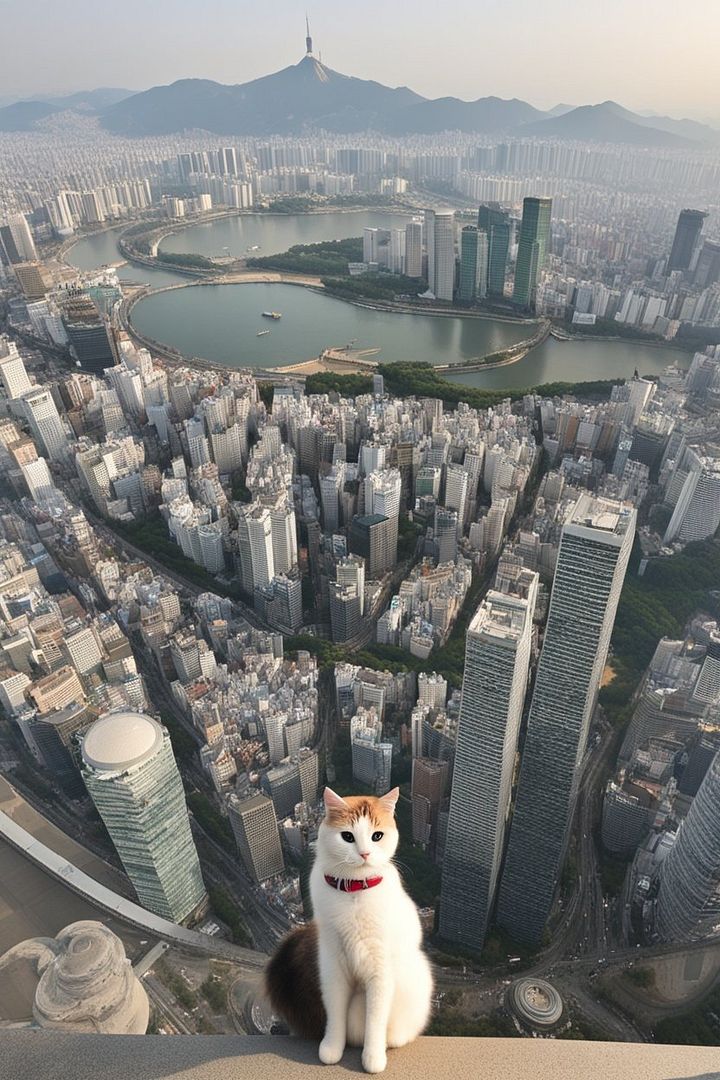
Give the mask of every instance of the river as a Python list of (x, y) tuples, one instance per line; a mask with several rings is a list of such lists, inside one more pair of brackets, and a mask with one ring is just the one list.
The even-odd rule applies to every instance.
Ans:
[[(326, 347), (352, 342), (355, 349), (380, 348), (374, 359), (392, 362), (407, 360), (454, 364), (497, 350), (531, 336), (531, 326), (486, 319), (397, 314), (361, 308), (292, 284), (253, 284), (197, 286), (149, 295), (134, 306), (131, 320), (140, 333), (171, 345), (188, 357), (196, 356), (231, 367), (272, 367), (298, 362), (318, 355)], [(519, 387), (560, 380), (585, 380), (632, 375), (636, 366), (642, 374), (660, 373), (671, 361), (686, 366), (689, 359), (685, 352), (630, 343), (587, 341), (559, 342), (551, 338), (517, 363), (483, 372), (460, 373), (452, 377), (471, 386)], [(261, 317), (262, 310), (279, 310), (284, 317), (274, 323)], [(258, 338), (258, 330), (271, 330)]]
[[(133, 322), (141, 333), (174, 346), (189, 357), (198, 356), (228, 366), (269, 367), (302, 361), (317, 355), (325, 347), (354, 341), (354, 348), (380, 348), (377, 358), (386, 361), (413, 360), (434, 363), (458, 363), (529, 337), (530, 327), (491, 319), (447, 318), (384, 313), (361, 308), (291, 285), (246, 284), (195, 287), (147, 296), (133, 308)], [(688, 353), (629, 342), (577, 341), (561, 342), (551, 338), (518, 363), (486, 371), (459, 373), (451, 378), (466, 385), (513, 388), (560, 380), (572, 381), (631, 376), (636, 367), (643, 374), (659, 374), (669, 363), (688, 366)], [(361, 235), (364, 226), (394, 227), (408, 220), (407, 215), (359, 212), (299, 215), (242, 215), (190, 226), (164, 239), (163, 250), (220, 255), (227, 253), (240, 256), (257, 243), (263, 255), (286, 250), (294, 244)], [(67, 254), (69, 263), (86, 270), (120, 261), (116, 229), (82, 238)], [(187, 276), (166, 270), (127, 265), (118, 269), (120, 279), (147, 282), (154, 288), (188, 282)], [(263, 309), (281, 310), (285, 318), (272, 324), (259, 315)], [(271, 333), (257, 338), (260, 329), (270, 329)]]

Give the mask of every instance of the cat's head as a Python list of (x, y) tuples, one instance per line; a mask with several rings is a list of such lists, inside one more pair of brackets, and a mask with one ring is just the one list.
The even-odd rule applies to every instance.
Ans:
[(326, 786), (324, 793), (325, 817), (319, 829), (317, 853), (324, 871), (340, 878), (360, 878), (376, 876), (391, 861), (398, 843), (398, 834), (394, 813), (399, 794), (399, 788), (395, 788), (382, 797), (364, 796), (341, 797)]

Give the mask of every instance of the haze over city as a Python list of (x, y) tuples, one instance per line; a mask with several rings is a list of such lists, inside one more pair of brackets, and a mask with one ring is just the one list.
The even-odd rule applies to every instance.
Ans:
[(321, 1063), (328, 1080), (354, 1070), (418, 1080), (440, 1074), (622, 1079), (717, 1076), (720, 1017), (720, 128), (717, 4), (529, 2), (274, 5), (240, 3), (0, 3), (0, 1002), (1, 1078), (304, 1077)]
[[(716, 44), (720, 36), (720, 10), (714, 0), (692, 0), (681, 9), (673, 0), (591, 0), (585, 3), (555, 0), (539, 5), (530, 0), (461, 0), (445, 10), (429, 0), (388, 4), (373, 0), (361, 7), (323, 1), (308, 7), (311, 29), (324, 62), (334, 70), (396, 86), (405, 84), (426, 97), (457, 96), (467, 100), (490, 95), (521, 98), (540, 108), (615, 100), (630, 108), (720, 123), (720, 77), (716, 62)], [(189, 0), (129, 0), (121, 6), (77, 0), (70, 20), (66, 9), (52, 0), (4, 1), (0, 5), (4, 43), (0, 98), (69, 93), (105, 85), (141, 89), (183, 78), (204, 78), (232, 84), (247, 81), (296, 62), (306, 13), (302, 2), (284, 0), (265, 6), (242, 0), (210, 0), (200, 8)], [(27, 63), (26, 47), (33, 41), (33, 63)]]

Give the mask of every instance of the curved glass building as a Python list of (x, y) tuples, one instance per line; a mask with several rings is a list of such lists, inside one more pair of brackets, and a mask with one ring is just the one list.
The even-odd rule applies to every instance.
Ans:
[(720, 931), (720, 754), (716, 754), (697, 792), (687, 817), (683, 820), (674, 844), (660, 867), (657, 915), (657, 926), (661, 939), (668, 941), (693, 941), (717, 935)]
[(141, 904), (149, 911), (176, 922), (184, 921), (204, 902), (206, 893), (192, 836), (182, 782), (174, 757), (168, 731), (150, 716), (129, 711), (118, 711), (101, 716), (89, 729), (82, 742), (82, 775), (89, 793), (109, 833)]

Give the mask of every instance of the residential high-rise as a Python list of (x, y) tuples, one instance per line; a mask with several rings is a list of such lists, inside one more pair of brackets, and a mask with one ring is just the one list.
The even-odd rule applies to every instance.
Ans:
[(487, 292), (489, 296), (503, 297), (507, 264), (512, 231), (512, 226), (509, 215), (494, 205), (481, 205), (478, 212), (478, 231), (486, 233), (488, 246), (487, 261)]
[(426, 239), (428, 266), (428, 290), (439, 300), (452, 301), (454, 292), (455, 272), (455, 224), (454, 211), (425, 211)]
[(151, 912), (175, 922), (182, 922), (204, 903), (206, 895), (196, 850), (192, 837), (184, 792), (167, 730), (148, 715), (124, 711), (106, 714), (92, 725), (82, 741), (82, 775), (91, 798), (109, 833), (141, 904)]
[(331, 582), (329, 588), (329, 597), (332, 640), (336, 642), (348, 641), (359, 632), (364, 611), (365, 568), (363, 559), (355, 554), (339, 561), (336, 567), (336, 582)]
[(261, 883), (284, 871), (284, 863), (276, 816), (272, 800), (264, 795), (259, 794), (244, 799), (232, 794), (228, 800), (227, 809), (238, 849), (246, 869), (256, 883)]
[(679, 215), (667, 267), (668, 272), (676, 270), (685, 270), (690, 269), (699, 243), (704, 221), (707, 216), (706, 212), (690, 209), (683, 209)]
[(360, 783), (371, 788), (377, 796), (385, 794), (390, 788), (392, 753), (392, 743), (382, 741), (382, 722), (374, 706), (368, 708), (361, 707), (351, 720), (350, 729), (353, 778)]
[(523, 210), (518, 247), (513, 295), (513, 304), (525, 308), (534, 308), (536, 289), (540, 271), (544, 264), (549, 244), (552, 200), (548, 198), (527, 197), (523, 201)]
[(275, 574), (271, 515), (268, 508), (255, 503), (243, 508), (238, 517), (238, 550), (243, 587), (251, 594), (256, 587), (267, 585)]
[(17, 349), (15, 343), (5, 338), (0, 338), (0, 376), (7, 398), (11, 400), (17, 399), (25, 392), (32, 388), (32, 384), (29, 378), (22, 358)]
[(68, 448), (68, 439), (50, 390), (41, 385), (22, 395), (23, 411), (34, 437), (38, 440), (40, 447), (51, 461), (57, 461), (65, 458)]
[(4, 246), (11, 263), (34, 262), (38, 260), (38, 254), (27, 219), (24, 214), (15, 214), (10, 216), (6, 225), (0, 227), (0, 231), (3, 235), (0, 244), (4, 241)]
[(634, 538), (636, 512), (632, 505), (583, 494), (577, 501), (563, 526), (543, 645), (534, 687), (507, 853), (499, 891), (497, 921), (517, 940), (538, 944), (551, 907), (564, 859), (580, 778), (580, 770), (622, 586)]
[(532, 623), (539, 581), (537, 573), (524, 571), (524, 596), (490, 591), (471, 621), (467, 631), (465, 663), (443, 870), (440, 916), (440, 936), (479, 952), (482, 948), (495, 896), (502, 857), (511, 796), (513, 773), (528, 677), (532, 638)]
[(720, 754), (716, 754), (694, 798), (688, 814), (681, 823), (675, 842), (660, 866), (657, 908), (657, 930), (664, 941), (687, 942), (719, 936), (720, 926)]

